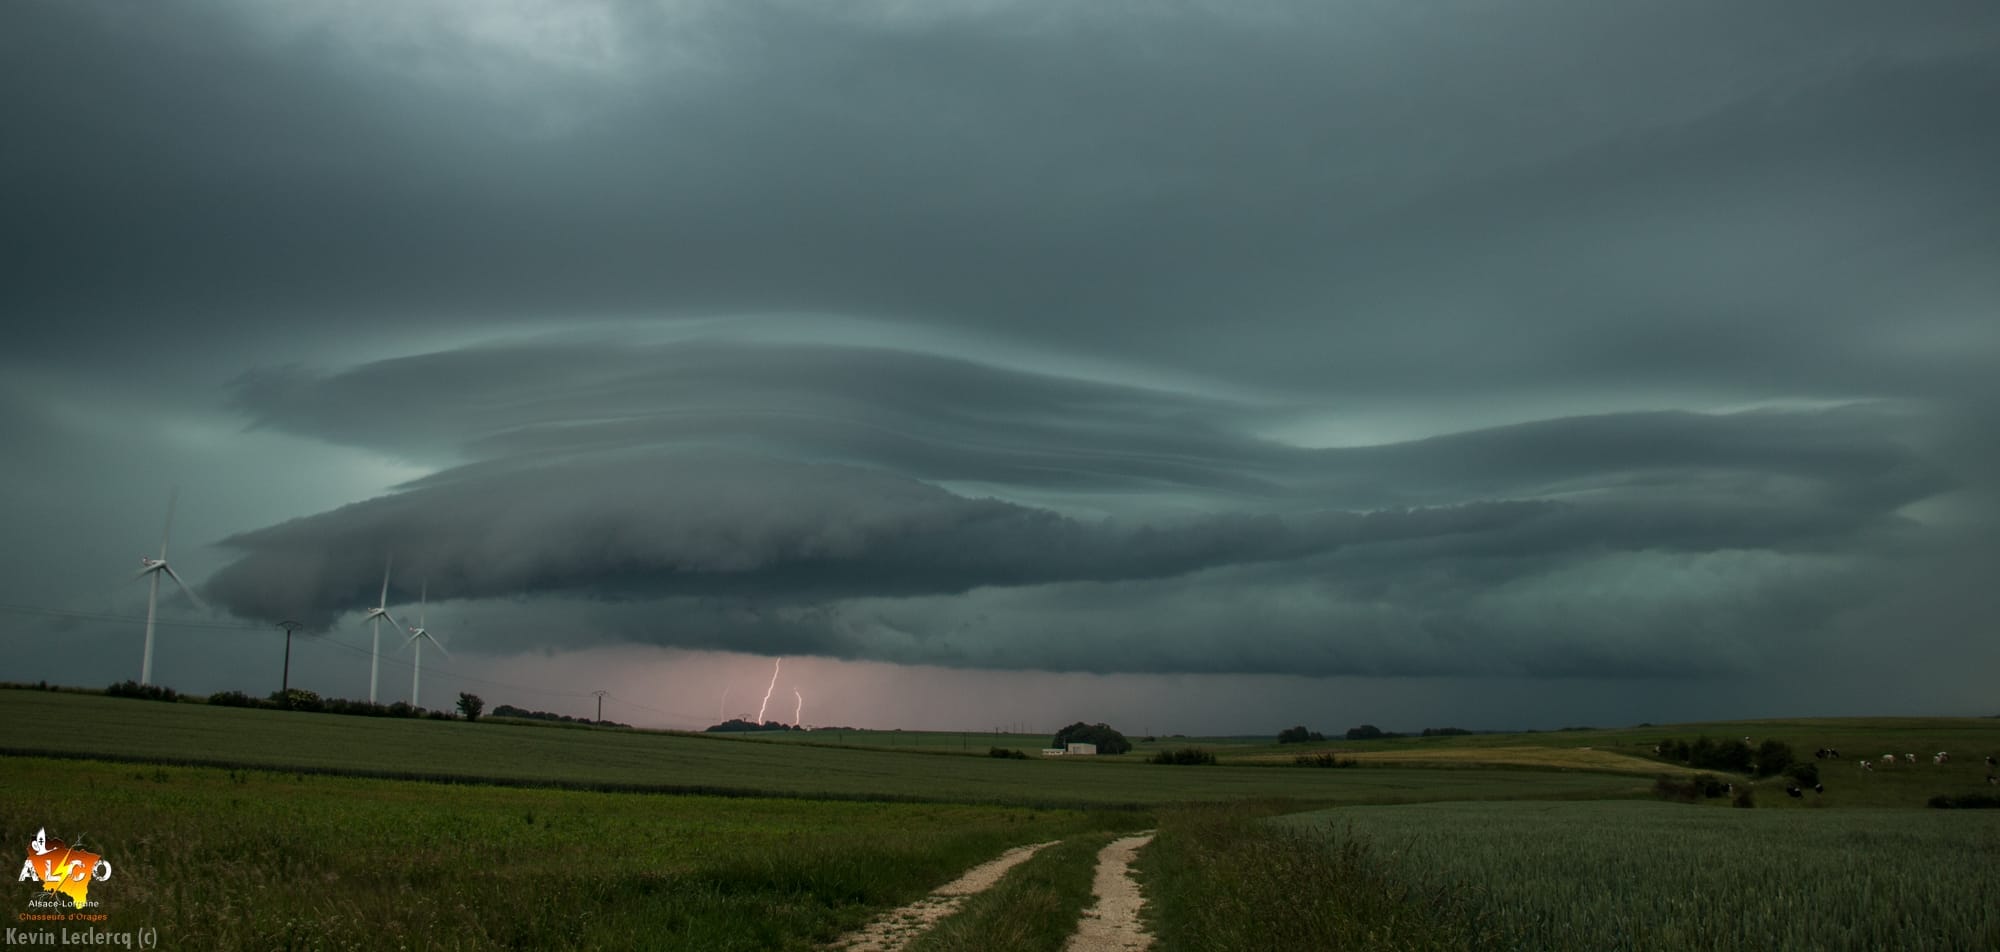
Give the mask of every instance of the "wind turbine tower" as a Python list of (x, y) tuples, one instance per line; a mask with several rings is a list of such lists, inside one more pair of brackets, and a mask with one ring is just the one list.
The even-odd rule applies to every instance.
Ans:
[(403, 628), (386, 609), (386, 597), (393, 557), (385, 558), (385, 570), (378, 605), (367, 612), (365, 618), (373, 624), (373, 645), (371, 651), (371, 663), (369, 701), (372, 705), (377, 702), (377, 687), (379, 667), (380, 624), (383, 619), (387, 619), (394, 629)]
[(411, 633), (406, 644), (414, 646), (413, 673), (411, 703), (412, 707), (421, 707), (419, 697), (419, 684), (422, 649), (421, 644), (423, 640), (428, 640), (442, 653), (449, 658), (449, 654), (425, 626), (425, 608), (427, 601), (427, 581), (420, 589), (420, 612), (418, 625), (408, 629)]
[(202, 604), (200, 600), (171, 567), (167, 561), (168, 542), (177, 495), (177, 490), (170, 494), (168, 512), (158, 559), (141, 556), (141, 569), (134, 579), (150, 576), (150, 581), (140, 684), (149, 684), (152, 665), (156, 608), (161, 575), (167, 575), (198, 607)]

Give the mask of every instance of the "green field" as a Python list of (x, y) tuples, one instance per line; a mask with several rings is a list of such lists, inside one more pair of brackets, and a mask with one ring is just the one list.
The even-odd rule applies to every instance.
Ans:
[(720, 736), (610, 730), (568, 730), (505, 724), (358, 717), (154, 702), (40, 691), (0, 690), (0, 751), (142, 759), (148, 761), (334, 771), (387, 777), (479, 780), (670, 792), (890, 799), (1053, 806), (1135, 805), (1258, 797), (1318, 802), (1392, 802), (1489, 797), (1584, 797), (1630, 795), (1643, 791), (1643, 783), (1607, 775), (1506, 771), (1454, 776), (1419, 770), (1338, 771), (1259, 767), (1179, 768), (1148, 765), (1137, 757), (1003, 760), (974, 755), (778, 744)]
[(166, 948), (575, 948), (806, 949), (835, 937), (883, 907), (901, 904), (1010, 846), (1143, 822), (1141, 815), (961, 805), (685, 797), (430, 784), (276, 773), (10, 758), (0, 776), (0, 842), (25, 845), (40, 827), (63, 837), (80, 833), (114, 865), (113, 879), (91, 888), (115, 923), (157, 928)]
[(1942, 950), (2000, 947), (2000, 813), (1989, 811), (1785, 810), (1706, 809), (1655, 802), (1601, 803), (1450, 803), (1341, 809), (1293, 816), (1284, 820), (1332, 840), (1359, 839), (1369, 843), (1390, 874), (1420, 894), (1454, 893), (1466, 901), (1465, 912), (1517, 947), (1541, 949)]
[[(1160, 829), (1137, 865), (1161, 952), (1322, 948), (1447, 949), (1613, 949), (2000, 948), (2000, 812), (1924, 810), (1929, 795), (1986, 793), (1984, 753), (2000, 748), (2000, 721), (1985, 719), (1803, 720), (1293, 745), (1250, 739), (1167, 739), (1141, 748), (1206, 746), (1223, 766), (1153, 766), (1141, 756), (1010, 760), (985, 756), (995, 736), (924, 732), (703, 735), (538, 724), (369, 718), (0, 689), (0, 841), (23, 845), (40, 827), (105, 851), (118, 873), (92, 895), (122, 928), (157, 927), (163, 948), (598, 948), (813, 949), (1016, 845), (1061, 839), (932, 930), (922, 949), (1056, 950), (1086, 902), (1094, 849), (1124, 831)], [(1819, 762), (1827, 792), (1791, 799), (1779, 779), (1727, 778), (1755, 791), (1757, 810), (1661, 802), (1651, 796), (1652, 744), (1702, 735), (1785, 739), (1807, 760), (1815, 746), (1842, 746), (1844, 760)], [(1294, 755), (1332, 749), (1376, 765), (1337, 770), (1290, 766)], [(1925, 754), (1921, 763), (1861, 772), (1855, 761), (1901, 749)], [(1015, 737), (1001, 746), (1036, 748), (1042, 738)], [(1933, 750), (1954, 750), (1952, 764), (1930, 764)]]

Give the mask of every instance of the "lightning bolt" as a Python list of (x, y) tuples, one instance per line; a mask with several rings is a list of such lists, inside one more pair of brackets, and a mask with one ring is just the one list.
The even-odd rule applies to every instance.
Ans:
[(764, 723), (765, 712), (776, 682), (779, 676), (779, 671), (782, 661), (782, 657), (774, 659), (774, 672), (757, 714), (756, 723), (760, 725)]
[(800, 726), (801, 722), (803, 703), (802, 693), (795, 689), (795, 696), (797, 699), (797, 706), (795, 709), (794, 726)]

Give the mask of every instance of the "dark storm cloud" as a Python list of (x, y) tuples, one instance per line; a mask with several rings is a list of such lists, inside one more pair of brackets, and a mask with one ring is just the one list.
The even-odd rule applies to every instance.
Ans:
[(1533, 517), (1536, 506), (1507, 504), (1397, 513), (1332, 514), (1286, 521), (1267, 516), (1217, 516), (1169, 526), (1086, 523), (1000, 501), (965, 499), (912, 480), (851, 468), (708, 456), (700, 460), (654, 459), (547, 465), (499, 475), (447, 481), (227, 539), (223, 544), (249, 554), (214, 575), (208, 588), (220, 603), (246, 616), (283, 615), (321, 622), (367, 601), (383, 557), (399, 554), (404, 591), (411, 578), (425, 579), (441, 597), (478, 598), (537, 593), (750, 595), (779, 601), (846, 596), (958, 593), (977, 587), (1173, 576), (1210, 566), (1293, 558), (1357, 541), (1465, 532)]
[[(1987, 3), (1295, 4), (1106, 3), (266, 4), (195, 0), (182, 4), (18, 3), (0, 6), (7, 345), (0, 369), (59, 368), (0, 397), (0, 439), (63, 452), (10, 455), (12, 518), (48, 538), (116, 478), (157, 496), (155, 464), (130, 460), (122, 399), (164, 432), (197, 405), (212, 418), (149, 444), (211, 459), (231, 496), (288, 491), (259, 458), (216, 437), (211, 393), (267, 435), (354, 448), (370, 480), (311, 498), (364, 499), (406, 474), (383, 455), (430, 471), (386, 496), (237, 534), (209, 588), (232, 612), (330, 622), (372, 601), (383, 555), (396, 552), (400, 596), (420, 577), (496, 651), (599, 639), (1003, 668), (1634, 677), (1782, 671), (1787, 656), (1859, 653), (1892, 629), (1927, 645), (1985, 615), (1964, 567), (1993, 565), (2000, 408), (1993, 389), (2000, 252), (2000, 7)], [(820, 332), (758, 336), (746, 322), (776, 315)], [(591, 630), (550, 622), (580, 607)], [(96, 404), (64, 389), (121, 391)]]
[[(1869, 404), (1811, 411), (1710, 414), (1655, 412), (1570, 417), (1370, 447), (1308, 450), (1251, 435), (1269, 406), (985, 365), (964, 359), (890, 349), (710, 341), (655, 345), (543, 342), (416, 355), (325, 374), (298, 367), (252, 373), (238, 382), (234, 400), (259, 426), (422, 458), (512, 461), (636, 449), (721, 447), (868, 465), (923, 479), (1128, 495), (1166, 488), (1223, 495), (1234, 505), (1367, 508), (1610, 490), (1724, 497), (1743, 503), (1855, 507), (1864, 514), (1892, 508), (1944, 489), (1946, 478), (1905, 441), (1916, 411)], [(424, 482), (454, 482), (460, 475), (447, 472)]]
[[(1990, 292), (2000, 138), (1982, 115), (2000, 89), (2000, 13), (1984, 3), (1892, 11), (1875, 4), (1814, 4), (1808, 25), (1791, 11), (1734, 4), (1559, 5), (1533, 15), (1477, 5), (1275, 7), (1256, 16), (1195, 4), (947, 6), (928, 11), (774, 3), (608, 7), (602, 50), (575, 59), (481, 42), (482, 15), (446, 5), (351, 18), (217, 3), (109, 11), (86, 4), (21, 5), (10, 10), (9, 87), (38, 90), (19, 114), (9, 178), (37, 183), (13, 210), (28, 261), (7, 291), (14, 303), (80, 320), (167, 308), (253, 332), (271, 311), (370, 322), (811, 309), (944, 323), (1372, 401), (1436, 386), (1518, 393), (1558, 375), (1575, 387), (1700, 384), (1727, 392), (1904, 393), (1933, 385), (1937, 368), (1882, 358), (1873, 326), (1884, 306), (1919, 324), (1962, 319), (1916, 312), (1968, 286)], [(1935, 356), (1963, 375), (1985, 354)], [(1222, 314), (1259, 331), (1222, 331)]]
[[(1831, 590), (1854, 571), (1842, 554), (1858, 546), (1904, 545), (1913, 528), (1896, 510), (1955, 485), (1910, 443), (1910, 411), (1882, 405), (1727, 414), (1637, 413), (1559, 419), (1370, 447), (1309, 450), (1246, 436), (1257, 407), (890, 350), (717, 342), (622, 347), (546, 342), (407, 357), (324, 375), (297, 368), (245, 378), (236, 399), (262, 426), (406, 453), (434, 444), (477, 461), (424, 478), (401, 493), (227, 540), (243, 557), (215, 576), (210, 593), (237, 613), (328, 622), (372, 598), (383, 554), (397, 552), (400, 594), (418, 577), (455, 601), (529, 596), (641, 604), (593, 616), (614, 637), (676, 645), (961, 665), (1107, 670), (1437, 674), (1493, 669), (1544, 675), (1707, 674), (1744, 660), (1725, 633), (1811, 624), (1845, 601)], [(1175, 488), (1210, 503), (1210, 517), (1077, 519), (1035, 507), (950, 494), (920, 480), (956, 478), (1017, 490), (1056, 486), (1118, 496)], [(1629, 594), (1650, 573), (1660, 611), (1631, 616), (1600, 602), (1604, 564), (1629, 568), (1609, 588)], [(480, 625), (487, 646), (530, 647), (552, 629), (499, 619)], [(1689, 656), (1679, 616), (1700, 611), (1716, 642)], [(1255, 618), (1253, 645), (1236, 642), (1242, 617)]]

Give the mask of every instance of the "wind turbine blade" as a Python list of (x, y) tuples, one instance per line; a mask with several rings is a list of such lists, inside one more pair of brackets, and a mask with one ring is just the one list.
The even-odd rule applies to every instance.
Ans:
[(385, 618), (397, 630), (404, 630), (404, 627), (390, 614), (384, 609), (380, 617)]
[(168, 543), (178, 494), (178, 487), (176, 486), (170, 489), (170, 494), (166, 520), (163, 532), (160, 558), (163, 562), (167, 556)]
[(426, 630), (422, 636), (430, 641), (439, 651), (447, 657), (451, 657), (449, 653), (437, 639)]
[(378, 608), (386, 608), (386, 596), (389, 585), (393, 556), (385, 557), (385, 569), (381, 589), (381, 593), (378, 602)]
[(132, 578), (132, 580), (141, 580), (151, 573), (159, 571), (161, 567), (160, 565), (152, 565), (138, 571)]
[(425, 610), (427, 602), (427, 579), (421, 583), (420, 592), (420, 612), (418, 628), (423, 628), (425, 625)]
[(205, 609), (206, 605), (199, 597), (168, 565), (162, 564), (159, 569), (170, 577), (193, 602), (197, 607)]

